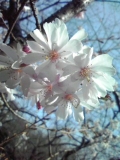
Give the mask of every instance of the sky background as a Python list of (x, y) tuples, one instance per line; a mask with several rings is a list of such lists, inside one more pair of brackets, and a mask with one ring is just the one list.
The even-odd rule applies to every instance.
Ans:
[[(77, 18), (76, 16), (72, 18), (69, 22), (66, 23), (70, 37), (78, 31), (82, 27), (87, 31), (88, 37), (83, 42), (84, 44), (94, 48), (95, 55), (109, 53), (114, 59), (113, 64), (117, 71), (115, 77), (118, 83), (117, 91), (120, 91), (120, 5), (120, 1), (108, 2), (95, 1), (90, 4), (86, 9), (84, 19)], [(119, 112), (115, 118), (115, 113), (119, 110), (115, 103), (115, 98), (111, 92), (110, 94), (112, 99), (112, 103), (110, 102), (103, 103), (101, 99), (101, 106), (100, 110), (96, 109), (90, 112), (86, 112), (86, 121), (90, 121), (89, 125), (93, 125), (93, 122), (100, 122), (99, 128), (104, 128), (108, 125), (108, 127), (113, 133), (116, 136), (120, 135), (120, 123), (116, 123), (119, 125), (114, 129), (109, 124), (112, 118), (113, 119), (119, 122), (120, 118), (120, 114)], [(34, 122), (37, 117), (41, 118), (47, 114), (41, 110), (38, 111), (35, 106), (31, 106), (31, 103), (26, 100), (23, 101), (22, 98), (16, 97), (16, 103), (19, 108), (15, 110), (18, 113), (30, 122)], [(39, 20), (40, 22), (48, 17), (63, 6), (66, 5), (66, 1), (61, 1), (57, 5), (53, 5), (56, 0), (39, 0), (41, 1), (36, 3), (36, 8), (37, 6)], [(72, 128), (76, 129), (76, 133), (72, 134), (77, 138), (83, 136), (77, 132), (81, 126), (72, 119), (67, 120), (67, 123), (63, 120), (56, 121), (55, 115), (52, 114), (47, 117), (50, 120), (45, 120), (46, 126), (49, 128), (55, 128), (57, 125), (57, 129), (64, 128), (70, 129)], [(23, 31), (23, 35), (26, 36), (27, 34), (35, 29), (35, 21), (33, 17), (31, 17), (26, 20), (21, 21), (21, 27)], [(26, 17), (32, 13), (29, 11), (22, 13), (20, 18)], [(6, 29), (0, 28), (1, 33), (6, 32)], [(66, 137), (60, 140), (64, 143), (65, 141)], [(43, 8), (47, 7), (50, 5), (52, 6), (44, 10)], [(108, 159), (103, 156), (103, 160)], [(22, 96), (21, 92), (18, 94)], [(41, 121), (38, 123), (40, 124), (43, 122)], [(69, 138), (66, 140), (68, 143)], [(120, 145), (117, 146), (120, 148)], [(65, 148), (66, 146), (62, 147)]]

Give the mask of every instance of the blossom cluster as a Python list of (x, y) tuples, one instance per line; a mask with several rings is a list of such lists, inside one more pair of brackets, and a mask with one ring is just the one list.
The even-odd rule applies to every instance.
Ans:
[[(86, 31), (82, 28), (71, 38), (69, 38), (66, 25), (60, 19), (54, 19), (56, 20), (50, 23), (45, 23), (43, 26), (45, 33), (42, 33), (37, 29), (30, 34), (35, 41), (27, 41), (28, 46), (22, 47), (19, 42), (16, 48), (12, 48), (5, 44), (0, 44), (0, 49), (4, 54), (0, 54), (0, 77), (1, 87), (5, 86), (5, 88), (14, 89), (18, 86), (21, 87), (23, 93), (26, 98), (32, 99), (33, 104), (37, 104), (36, 105), (38, 109), (44, 108), (48, 112), (52, 111), (55, 107), (57, 109), (56, 113), (59, 117), (64, 118), (72, 114), (78, 122), (82, 117), (83, 107), (88, 107), (86, 108), (91, 109), (99, 106), (99, 98), (105, 97), (108, 91), (114, 91), (115, 80), (112, 76), (115, 74), (115, 70), (112, 65), (112, 57), (107, 54), (99, 55), (97, 57), (93, 57), (93, 48), (82, 44), (82, 40), (87, 37)], [(0, 86), (0, 90), (3, 94), (3, 90)]]

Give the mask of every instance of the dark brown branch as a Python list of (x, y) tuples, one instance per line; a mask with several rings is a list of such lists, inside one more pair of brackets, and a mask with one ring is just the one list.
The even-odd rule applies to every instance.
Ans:
[(4, 44), (7, 40), (7, 39), (11, 33), (16, 23), (21, 12), (23, 8), (28, 0), (24, 0), (22, 4), (21, 5), (21, 6), (18, 11), (14, 19), (14, 21), (9, 29), (7, 34), (3, 42)]
[[(8, 29), (8, 27), (4, 21), (3, 17), (2, 19), (1, 17), (2, 24), (5, 26), (2, 26)], [(12, 38), (16, 41), (17, 41), (15, 35), (14, 37), (13, 33), (11, 33)]]
[(33, 14), (34, 18), (35, 18), (36, 24), (37, 29), (41, 30), (41, 28), (40, 24), (38, 20), (37, 14), (36, 13), (35, 2), (32, 1), (34, 0), (30, 0), (30, 3)]
[(70, 19), (80, 12), (84, 10), (85, 10), (85, 8), (88, 4), (92, 2), (94, 0), (73, 0), (73, 1), (69, 3), (59, 10), (43, 21), (41, 24), (42, 25), (46, 22), (50, 22), (54, 20), (56, 18), (58, 18), (64, 21), (65, 22), (69, 21)]

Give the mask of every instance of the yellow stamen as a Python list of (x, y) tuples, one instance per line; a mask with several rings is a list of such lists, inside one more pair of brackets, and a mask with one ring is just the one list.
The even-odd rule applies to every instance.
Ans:
[(57, 60), (59, 58), (59, 54), (55, 51), (52, 51), (50, 54), (50, 59), (53, 61)]
[(21, 73), (23, 71), (21, 69), (17, 69), (17, 72)]
[(86, 77), (88, 82), (90, 82), (90, 77)]
[(69, 101), (71, 101), (73, 98), (74, 97), (70, 94), (66, 95), (65, 94), (65, 99)]
[(82, 76), (82, 77), (87, 79), (88, 83), (90, 80), (90, 69), (88, 67), (84, 68), (86, 67), (82, 68), (80, 72), (80, 76)]
[(47, 86), (47, 91), (52, 91), (52, 85), (48, 85), (50, 86)]
[(50, 58), (47, 56), (45, 56), (45, 59), (48, 60)]

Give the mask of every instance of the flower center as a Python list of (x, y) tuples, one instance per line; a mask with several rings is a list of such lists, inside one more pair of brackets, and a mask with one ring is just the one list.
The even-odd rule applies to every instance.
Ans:
[(64, 98), (69, 101), (71, 101), (73, 98), (74, 97), (70, 94), (67, 95), (66, 94)]
[(73, 105), (71, 106), (74, 106), (76, 109), (80, 103), (80, 100), (76, 98), (71, 94), (68, 94), (64, 96), (64, 98), (67, 102), (68, 104), (69, 102)]
[(88, 83), (90, 80), (90, 69), (87, 67), (83, 67), (85, 68), (82, 68), (80, 72), (80, 76), (82, 76), (82, 77), (87, 79)]
[(47, 87), (47, 91), (52, 91), (52, 85), (48, 85)]
[(22, 69), (17, 69), (17, 72), (22, 73)]
[(59, 55), (57, 51), (52, 51), (50, 54), (50, 58), (52, 61), (56, 61), (59, 57)]

